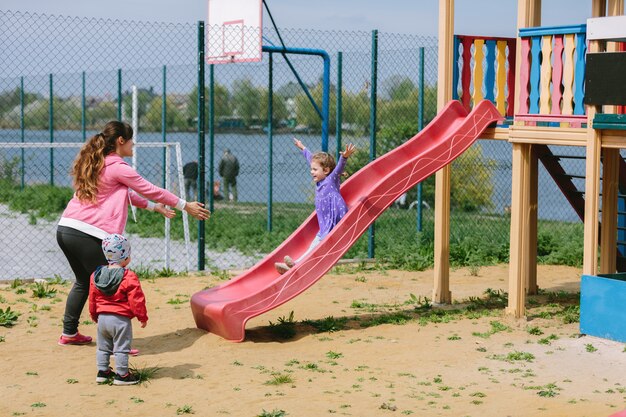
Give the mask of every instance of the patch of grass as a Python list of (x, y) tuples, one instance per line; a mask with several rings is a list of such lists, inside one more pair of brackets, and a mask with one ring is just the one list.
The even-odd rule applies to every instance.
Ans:
[(585, 346), (585, 350), (590, 353), (596, 352), (598, 349), (593, 346), (593, 344), (586, 344)]
[(269, 321), (269, 329), (272, 334), (282, 339), (290, 339), (294, 337), (297, 333), (296, 328), (296, 323), (294, 319), (294, 311), (292, 310), (287, 317), (282, 316), (277, 319), (277, 323), (273, 323), (272, 321)]
[(342, 355), (344, 354), (340, 353), (331, 351), (327, 351), (329, 352), (326, 352), (326, 357), (330, 359), (338, 359), (344, 356)]
[(548, 337), (540, 339), (538, 342), (540, 344), (546, 345), (550, 345), (553, 340), (557, 340), (558, 338), (558, 336), (554, 334), (550, 334)]
[(140, 384), (148, 383), (160, 370), (160, 367), (145, 367), (141, 368), (133, 367), (129, 367), (129, 371), (137, 376)]
[(257, 417), (283, 417), (288, 415), (288, 413), (283, 410), (279, 410), (275, 409), (271, 411), (267, 411), (263, 409), (261, 413), (256, 416)]
[(277, 374), (272, 376), (272, 379), (269, 380), (264, 383), (266, 385), (279, 385), (293, 383), (293, 379), (291, 375), (285, 374)]
[(32, 287), (32, 296), (36, 298), (53, 298), (56, 296), (57, 290), (51, 286), (46, 282), (36, 282)]
[(541, 335), (544, 333), (539, 327), (535, 326), (531, 327), (528, 327), (526, 332), (532, 335)]
[(19, 313), (17, 313), (11, 310), (10, 306), (8, 306), (5, 310), (1, 309), (0, 310), (0, 326), (6, 327), (10, 327), (14, 326), (18, 319), (19, 315)]
[(320, 333), (325, 332), (334, 332), (345, 329), (348, 318), (336, 318), (333, 316), (327, 316), (326, 318), (318, 320), (306, 320), (302, 322), (313, 327)]
[(177, 415), (190, 414), (195, 414), (195, 412), (192, 407), (193, 406), (188, 405), (184, 405), (181, 407), (177, 408), (176, 413)]

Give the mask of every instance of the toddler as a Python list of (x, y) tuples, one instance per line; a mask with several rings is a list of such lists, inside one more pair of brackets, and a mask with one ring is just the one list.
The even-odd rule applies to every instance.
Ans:
[[(137, 316), (142, 328), (146, 327), (148, 319), (144, 295), (137, 275), (127, 267), (131, 260), (131, 249), (129, 241), (123, 236), (119, 234), (111, 234), (102, 240), (102, 249), (109, 265), (98, 267), (91, 277), (89, 293), (89, 310), (91, 317), (97, 324), (97, 351), (96, 356), (98, 372), (96, 379), (96, 383), (106, 383), (113, 379), (113, 385), (131, 385), (139, 383), (139, 378), (134, 373), (129, 372), (128, 361), (133, 336), (131, 319)], [(115, 372), (109, 367), (111, 354), (115, 359)]]

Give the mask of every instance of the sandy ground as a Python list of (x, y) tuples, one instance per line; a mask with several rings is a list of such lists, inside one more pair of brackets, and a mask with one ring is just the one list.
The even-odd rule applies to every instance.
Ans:
[[(142, 353), (130, 361), (137, 368), (159, 367), (154, 377), (142, 385), (122, 387), (95, 384), (95, 346), (60, 346), (56, 344), (68, 286), (58, 285), (56, 298), (33, 299), (30, 283), (19, 292), (5, 284), (0, 285), (0, 307), (21, 313), (14, 327), (0, 327), (0, 352), (2, 356), (0, 379), (0, 416), (172, 416), (190, 414), (201, 416), (323, 416), (335, 414), (349, 416), (548, 416), (608, 416), (626, 409), (626, 349), (624, 344), (578, 334), (578, 324), (563, 324), (562, 317), (541, 317), (539, 312), (551, 308), (545, 305), (530, 308), (528, 321), (512, 321), (496, 309), (491, 315), (457, 319), (447, 323), (421, 324), (416, 319), (402, 325), (387, 324), (364, 328), (357, 325), (339, 331), (319, 333), (313, 327), (300, 324), (294, 338), (284, 341), (270, 331), (269, 322), (288, 317), (292, 310), (296, 321), (359, 316), (363, 319), (396, 310), (411, 311), (411, 306), (403, 304), (411, 295), (431, 297), (433, 271), (420, 272), (344, 270), (327, 275), (305, 293), (277, 309), (249, 321), (245, 342), (231, 343), (195, 327), (188, 302), (192, 293), (219, 282), (217, 277), (197, 276), (155, 279), (143, 282), (150, 318), (147, 328), (141, 329), (134, 320), (135, 345)], [(472, 271), (462, 269), (451, 272), (451, 291), (455, 301), (482, 295), (487, 288), (506, 290), (507, 265)], [(577, 292), (581, 271), (570, 267), (539, 267), (539, 287), (548, 292)], [(84, 311), (81, 332), (95, 337), (95, 326)], [(354, 301), (376, 305), (374, 313), (352, 307)], [(522, 352), (529, 360), (506, 359), (513, 352)], [(494, 321), (509, 327), (490, 335)], [(542, 335), (529, 334), (528, 327), (540, 328)], [(281, 379), (283, 383), (274, 386), (268, 382)]]

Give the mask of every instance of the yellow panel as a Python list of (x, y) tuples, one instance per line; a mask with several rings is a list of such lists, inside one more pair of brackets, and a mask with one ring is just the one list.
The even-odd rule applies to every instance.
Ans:
[(484, 40), (480, 39), (476, 39), (474, 42), (474, 62), (473, 81), (474, 89), (472, 97), (474, 105), (483, 99), (482, 87), (484, 78), (484, 71), (483, 67), (484, 55), (483, 48), (484, 44)]
[(542, 46), (541, 44), (542, 56), (540, 82), (540, 93), (539, 114), (550, 114), (551, 111), (550, 102), (551, 95), (550, 88), (552, 73), (551, 57), (552, 53), (552, 36), (544, 35), (542, 38)]
[(506, 115), (506, 83), (507, 79), (506, 74), (506, 48), (507, 44), (506, 41), (497, 41), (497, 46), (496, 59), (497, 65), (496, 86), (496, 106), (501, 115)]
[(574, 34), (566, 34), (564, 37), (564, 51), (563, 74), (563, 85), (564, 89), (562, 97), (562, 115), (573, 115), (573, 93), (574, 71), (574, 57), (575, 41)]

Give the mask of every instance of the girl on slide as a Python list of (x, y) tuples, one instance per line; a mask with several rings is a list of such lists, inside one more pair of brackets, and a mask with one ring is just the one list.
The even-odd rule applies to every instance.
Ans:
[(357, 150), (353, 144), (347, 144), (345, 151), (341, 152), (337, 165), (333, 156), (325, 152), (320, 152), (313, 154), (298, 139), (294, 138), (294, 143), (302, 152), (310, 167), (310, 172), (316, 185), (315, 196), (315, 202), (316, 212), (320, 229), (308, 249), (301, 257), (294, 261), (290, 256), (285, 256), (284, 262), (275, 263), (275, 268), (281, 275), (307, 256), (335, 226), (348, 211), (345, 201), (339, 192), (340, 182), (340, 177), (343, 172), (348, 158)]

